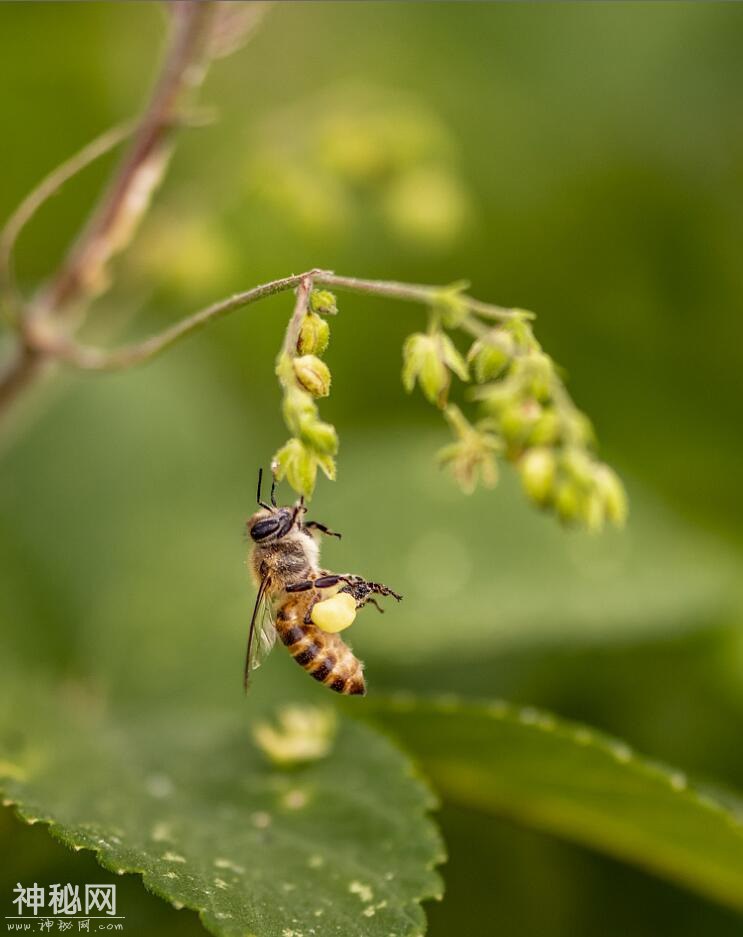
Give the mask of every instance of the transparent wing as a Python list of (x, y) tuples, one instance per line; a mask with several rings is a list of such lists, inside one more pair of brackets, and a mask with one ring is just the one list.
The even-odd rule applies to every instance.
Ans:
[(273, 647), (276, 639), (277, 634), (274, 621), (272, 603), (264, 597), (260, 613), (260, 624), (256, 626), (256, 637), (250, 663), (250, 670), (258, 668), (265, 659)]
[(244, 672), (244, 686), (247, 691), (251, 671), (259, 666), (273, 647), (276, 636), (276, 631), (272, 613), (272, 608), (268, 593), (271, 582), (270, 576), (266, 576), (261, 581), (251, 619), (246, 652)]

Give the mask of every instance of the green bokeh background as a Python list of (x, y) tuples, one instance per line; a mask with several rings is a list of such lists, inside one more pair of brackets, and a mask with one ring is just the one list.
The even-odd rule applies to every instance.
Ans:
[[(742, 543), (743, 195), (743, 8), (716, 4), (627, 4), (292, 3), (278, 3), (246, 49), (214, 67), (202, 99), (219, 110), (216, 123), (184, 133), (158, 203), (113, 291), (100, 302), (88, 334), (96, 340), (144, 334), (213, 299), (266, 280), (317, 265), (353, 275), (435, 283), (468, 278), (477, 297), (536, 310), (539, 340), (570, 374), (570, 388), (597, 425), (603, 453), (640, 492), (629, 534), (650, 571), (651, 590), (635, 598), (636, 577), (621, 580), (630, 612), (602, 617), (603, 579), (584, 598), (596, 625), (560, 638), (571, 606), (550, 576), (552, 558), (581, 551), (574, 536), (540, 532), (553, 521), (526, 515), (513, 484), (466, 504), (428, 464), (445, 431), (418, 395), (407, 399), (399, 386), (400, 344), (422, 321), (421, 309), (343, 296), (328, 357), (335, 389), (322, 409), (342, 435), (338, 483), (320, 483), (315, 502), (319, 516), (343, 530), (348, 542), (327, 548), (333, 563), (371, 571), (410, 594), (410, 631), (396, 656), (387, 617), (383, 641), (367, 655), (378, 685), (512, 698), (584, 720), (699, 775), (743, 788), (739, 733), (743, 670), (735, 585)], [(6, 658), (107, 684), (106, 660), (132, 655), (132, 678), (107, 687), (114, 694), (184, 691), (174, 641), (203, 652), (195, 693), (229, 697), (251, 594), (243, 580), (240, 526), (251, 507), (255, 469), (285, 439), (272, 363), (292, 301), (285, 295), (236, 314), (142, 371), (115, 377), (68, 377), (28, 401), (2, 438), (0, 511)], [(446, 804), (440, 818), (449, 844), (448, 898), (430, 910), (431, 934), (593, 935), (737, 934), (741, 920), (677, 889), (556, 840)], [(156, 4), (16, 4), (0, 5), (0, 109), (4, 122), (2, 217), (41, 176), (93, 136), (140, 107), (162, 39), (164, 15)], [(400, 135), (419, 124), (439, 127), (429, 159), (461, 195), (462, 210), (435, 240), (389, 222), (390, 177), (383, 172), (354, 180), (329, 174), (311, 132), (340, 102), (371, 101), (374, 114), (405, 114)], [(17, 267), (27, 290), (52, 269), (106, 176), (104, 163), (73, 182), (24, 236)], [(3, 818), (3, 838), (2, 897), (24, 875), (90, 881), (92, 863)], [(285, 204), (256, 177), (259, 156), (277, 140), (289, 140), (311, 197), (308, 205)], [(147, 897), (127, 878), (126, 906), (142, 934), (200, 932), (195, 918)], [(499, 584), (512, 621), (523, 591), (544, 592), (539, 617), (506, 640), (487, 572), (508, 556), (516, 585)], [(414, 584), (429, 563), (477, 572), (429, 610)], [(417, 654), (411, 633), (424, 649), (429, 627), (441, 637), (437, 655)], [(459, 635), (476, 626), (482, 651), (464, 650)], [(553, 551), (532, 567), (529, 537)], [(411, 523), (434, 538), (409, 550)], [(657, 529), (667, 532), (656, 551), (642, 545)]]

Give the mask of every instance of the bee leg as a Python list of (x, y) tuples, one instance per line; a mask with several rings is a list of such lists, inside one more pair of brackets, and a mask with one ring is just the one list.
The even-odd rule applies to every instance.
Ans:
[(366, 586), (368, 587), (370, 592), (383, 596), (390, 596), (394, 598), (399, 602), (402, 598), (402, 596), (394, 591), (384, 584), (372, 582), (366, 582)]
[(337, 574), (329, 574), (316, 578), (313, 584), (318, 588), (329, 588), (336, 585), (340, 582), (349, 582), (350, 577)]
[(303, 619), (305, 624), (312, 624), (312, 613), (314, 608), (322, 599), (321, 594), (317, 593), (312, 598), (309, 603), (306, 613)]
[(373, 594), (379, 595), (385, 597), (390, 596), (400, 601), (402, 596), (383, 584), (365, 580), (362, 576), (355, 575), (337, 576), (338, 580), (343, 581), (348, 584), (341, 591), (349, 592), (358, 602), (363, 603), (369, 600), (368, 597)]
[(284, 588), (287, 593), (303, 592), (313, 588), (314, 582), (311, 580), (303, 580), (298, 582), (289, 584)]
[(357, 605), (357, 608), (360, 608), (367, 604), (372, 604), (380, 613), (384, 613), (384, 610), (374, 598), (370, 597)]
[(332, 536), (341, 539), (342, 535), (329, 529), (327, 526), (319, 522), (313, 521), (307, 521), (303, 524), (305, 528), (318, 530), (328, 536)]

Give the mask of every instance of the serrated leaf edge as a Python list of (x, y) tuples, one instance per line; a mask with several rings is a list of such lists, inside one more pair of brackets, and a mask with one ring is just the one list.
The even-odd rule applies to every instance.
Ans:
[[(46, 827), (51, 837), (76, 853), (83, 850), (93, 853), (95, 859), (104, 869), (121, 876), (128, 874), (139, 875), (146, 890), (178, 910), (187, 909), (196, 913), (205, 930), (220, 937), (223, 932), (216, 929), (213, 923), (217, 915), (208, 908), (203, 908), (187, 900), (182, 901), (166, 894), (153, 875), (145, 869), (121, 865), (107, 844), (94, 844), (81, 840), (77, 831), (38, 811), (30, 810), (7, 794), (1, 781), (10, 779), (10, 774), (0, 775), (0, 791), (2, 806), (10, 808), (19, 821), (31, 826), (41, 823)], [(437, 868), (447, 860), (443, 838), (431, 815), (440, 805), (439, 798), (413, 758), (397, 740), (380, 727), (374, 729), (390, 747), (403, 757), (402, 777), (414, 782), (421, 796), (416, 806), (417, 817), (425, 828), (434, 856), (424, 867), (424, 872), (431, 873), (431, 884), (426, 892), (413, 897), (400, 907), (410, 920), (412, 928), (401, 937), (423, 937), (426, 929), (425, 913), (421, 903), (427, 900), (443, 900), (444, 881)], [(241, 937), (260, 937), (260, 935), (245, 931)], [(351, 720), (367, 724), (364, 720)]]

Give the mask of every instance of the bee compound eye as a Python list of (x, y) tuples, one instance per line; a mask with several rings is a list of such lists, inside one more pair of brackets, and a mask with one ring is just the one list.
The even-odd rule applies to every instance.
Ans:
[(250, 530), (250, 535), (253, 540), (257, 542), (265, 539), (273, 534), (278, 530), (280, 523), (279, 519), (275, 517), (269, 517), (256, 523)]

